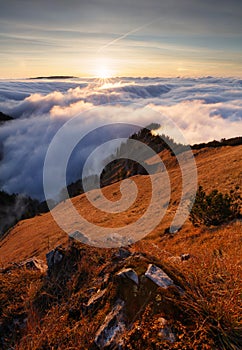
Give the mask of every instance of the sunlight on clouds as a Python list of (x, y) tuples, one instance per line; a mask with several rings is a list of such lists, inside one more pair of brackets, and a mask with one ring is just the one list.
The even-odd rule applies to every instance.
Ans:
[(72, 117), (79, 116), (81, 113), (91, 109), (94, 106), (90, 103), (87, 103), (83, 101), (80, 101), (72, 103), (68, 106), (64, 106), (55, 105), (50, 111), (50, 118), (53, 119), (61, 119), (65, 120)]
[(98, 87), (99, 90), (103, 90), (110, 89), (118, 88), (126, 86), (135, 85), (135, 82), (124, 82), (120, 80), (121, 81), (115, 81), (115, 80), (113, 81), (109, 79), (107, 80), (109, 81), (104, 82), (104, 84)]
[[(242, 80), (233, 78), (219, 78), (206, 77), (198, 79), (176, 78), (171, 79), (161, 78), (110, 78), (101, 86), (101, 79), (76, 79), (65, 81), (40, 81), (36, 80), (12, 81), (0, 81), (0, 110), (14, 117), (14, 121), (1, 126), (0, 131), (0, 137), (3, 146), (4, 156), (1, 162), (0, 182), (7, 185), (3, 188), (10, 192), (24, 192), (36, 198), (42, 198), (42, 180), (41, 176), (45, 155), (50, 141), (61, 126), (72, 117), (80, 116), (79, 123), (77, 117), (76, 122), (81, 130), (88, 128), (96, 127), (97, 121), (101, 119), (108, 123), (119, 122), (124, 122), (147, 125), (153, 122), (158, 122), (162, 127), (154, 132), (167, 134), (176, 139), (174, 132), (167, 123), (162, 123), (163, 116), (175, 122), (189, 143), (205, 142), (217, 139), (239, 136), (241, 132), (242, 122)], [(77, 156), (73, 161), (72, 170), (80, 169), (80, 160)], [(70, 181), (76, 180), (74, 171)], [(103, 136), (99, 135), (93, 141), (97, 141)], [(72, 132), (77, 132), (76, 125)], [(18, 171), (21, 163), (21, 172)]]

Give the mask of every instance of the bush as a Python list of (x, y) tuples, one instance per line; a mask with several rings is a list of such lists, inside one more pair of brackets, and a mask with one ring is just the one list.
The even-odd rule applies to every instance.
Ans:
[(202, 186), (199, 186), (193, 206), (190, 213), (190, 219), (194, 226), (204, 225), (207, 226), (216, 226), (228, 221), (241, 217), (240, 213), (241, 207), (241, 198), (238, 192), (239, 188), (237, 186), (235, 190), (231, 190), (229, 194), (223, 194), (216, 189), (212, 191), (208, 194), (205, 193)]

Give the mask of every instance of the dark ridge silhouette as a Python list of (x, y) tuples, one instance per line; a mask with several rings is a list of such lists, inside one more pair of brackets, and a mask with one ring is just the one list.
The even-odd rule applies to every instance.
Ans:
[[(171, 154), (171, 156), (174, 156), (174, 152), (176, 154), (186, 151), (188, 146), (176, 143), (173, 139), (166, 135), (155, 135), (152, 130), (156, 130), (160, 126), (157, 124), (152, 124), (146, 127), (135, 133), (131, 135), (126, 143), (122, 143), (120, 147), (117, 149), (116, 154), (111, 156), (109, 164), (105, 167), (101, 175), (101, 185), (102, 187), (106, 186), (110, 184), (135, 175), (147, 175), (147, 172), (143, 165), (129, 159), (125, 159), (125, 155), (132, 159), (132, 155), (136, 156), (138, 153), (140, 158), (144, 161), (150, 156), (143, 154), (139, 154), (142, 152), (137, 148), (133, 149), (129, 144), (129, 140), (136, 140), (141, 142), (146, 145), (150, 148), (154, 150), (154, 152), (158, 154), (164, 150), (168, 150)], [(155, 167), (146, 165), (149, 169), (150, 173), (154, 172), (158, 169), (152, 169)]]
[(68, 76), (62, 75), (64, 76), (60, 75), (61, 76), (56, 75), (58, 76), (42, 76), (29, 78), (32, 80), (43, 79), (67, 79), (76, 78), (78, 77), (72, 76)]
[(220, 141), (214, 140), (207, 143), (205, 143), (195, 144), (191, 146), (192, 149), (197, 150), (208, 147), (214, 147), (230, 146), (234, 146), (241, 145), (242, 143), (242, 137), (240, 136), (238, 137), (236, 137), (228, 139), (222, 138)]

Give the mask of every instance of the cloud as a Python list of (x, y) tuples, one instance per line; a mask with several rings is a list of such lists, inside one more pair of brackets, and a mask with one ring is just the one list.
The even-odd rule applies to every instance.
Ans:
[[(240, 108), (233, 105), (229, 107), (225, 106), (221, 103), (207, 104), (201, 100), (195, 100), (191, 101), (180, 102), (172, 106), (151, 106), (151, 107), (164, 114), (175, 122), (182, 131), (185, 136), (188, 143), (193, 144), (216, 139), (219, 140), (224, 137), (229, 138), (240, 135), (241, 134), (242, 118), (242, 105)], [(164, 128), (161, 132), (165, 132)]]
[(170, 91), (170, 87), (166, 85), (162, 84), (144, 85), (136, 85), (138, 84), (132, 85), (125, 85), (120, 87), (116, 87), (107, 89), (108, 94), (113, 92), (121, 94), (127, 94), (129, 98), (135, 99), (140, 98), (146, 99), (147, 98), (152, 98), (161, 96), (161, 95)]
[[(70, 137), (78, 132), (82, 133), (97, 126), (99, 121), (107, 123), (135, 123), (145, 125), (155, 121), (162, 125), (162, 132), (172, 132), (166, 118), (176, 123), (189, 143), (203, 142), (215, 139), (234, 137), (241, 135), (242, 117), (242, 81), (234, 78), (219, 78), (205, 77), (198, 79), (174, 78), (170, 79), (160, 78), (116, 78), (102, 86), (98, 80), (75, 79), (68, 81), (0, 81), (0, 110), (15, 117), (14, 121), (6, 123), (0, 127), (0, 142), (3, 158), (0, 162), (0, 187), (8, 192), (24, 193), (43, 200), (43, 166), (46, 153), (49, 145), (56, 132), (69, 120), (73, 117), (79, 116), (70, 131)], [(68, 181), (73, 181), (80, 177), (83, 162), (93, 149), (102, 143), (114, 137), (128, 136), (135, 128), (124, 126), (105, 129), (89, 135), (74, 151), (70, 159), (67, 173)], [(93, 171), (99, 167), (103, 159), (113, 149), (107, 149), (105, 154), (101, 154), (93, 165)], [(60, 157), (65, 148), (65, 143), (60, 148)]]

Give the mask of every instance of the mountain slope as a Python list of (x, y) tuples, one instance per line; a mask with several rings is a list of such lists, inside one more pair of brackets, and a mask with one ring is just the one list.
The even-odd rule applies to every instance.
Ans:
[[(10, 262), (22, 260), (33, 255), (43, 258), (48, 250), (67, 241), (67, 234), (62, 231), (54, 221), (50, 213), (46, 213), (27, 220), (19, 222), (0, 243), (0, 257), (2, 265)], [(241, 188), (242, 182), (242, 158), (241, 156), (242, 146), (238, 146), (232, 147), (228, 146), (219, 148), (207, 148), (194, 151), (198, 172), (198, 182), (203, 186), (206, 191), (216, 188), (223, 192), (227, 192), (237, 185)], [(91, 206), (84, 194), (71, 199), (77, 210), (88, 220), (100, 226), (113, 227), (130, 224), (144, 213), (149, 203), (150, 183), (149, 176), (144, 176), (138, 175), (132, 178), (136, 183), (139, 189), (139, 194), (133, 206), (123, 214), (109, 215)], [(155, 239), (161, 235), (163, 235), (165, 230), (170, 224), (180, 198), (181, 189), (180, 172), (178, 165), (174, 157), (171, 157), (169, 152), (165, 150), (160, 154), (168, 170), (170, 177), (172, 191), (171, 202), (166, 215), (160, 225), (150, 234), (148, 238)], [(120, 199), (119, 182), (103, 188), (103, 192), (109, 199), (114, 200)], [(188, 230), (193, 228), (188, 220), (182, 230)], [(63, 212), (67, 222), (71, 219), (67, 213)], [(59, 203), (59, 208), (61, 211), (63, 204)], [(148, 161), (152, 165), (152, 159)]]
[[(242, 346), (241, 312), (242, 308), (241, 302), (242, 274), (241, 266), (242, 246), (241, 242), (242, 222), (238, 220), (215, 227), (194, 227), (188, 219), (179, 232), (171, 234), (168, 230), (180, 199), (181, 190), (180, 171), (176, 159), (171, 155), (169, 150), (163, 150), (160, 155), (168, 170), (172, 189), (171, 201), (164, 219), (148, 236), (132, 245), (127, 249), (107, 249), (95, 248), (78, 242), (68, 237), (56, 224), (50, 213), (42, 214), (30, 219), (19, 222), (0, 243), (0, 346), (3, 350), (13, 348), (20, 350), (74, 349), (81, 350), (116, 349), (151, 350), (155, 349), (186, 350), (239, 350)], [(204, 148), (200, 150), (194, 150), (199, 182), (207, 191), (216, 188), (224, 192), (241, 185), (242, 160), (241, 156), (242, 146), (215, 148)], [(99, 226), (110, 227), (124, 226), (134, 221), (144, 213), (148, 205), (151, 190), (149, 175), (137, 175), (132, 178), (139, 190), (136, 200), (124, 213), (110, 215), (92, 207), (84, 194), (71, 199), (77, 210), (87, 219)], [(101, 189), (107, 198), (114, 201), (120, 198), (120, 181)], [(57, 208), (66, 222), (76, 228), (72, 220), (71, 213), (66, 210), (65, 203), (60, 203)], [(97, 199), (100, 194), (95, 190), (89, 194)], [(48, 267), (47, 272), (45, 264), (35, 258), (46, 260)], [(164, 200), (163, 192), (159, 194), (159, 202)], [(147, 163), (154, 166), (154, 159), (148, 159)], [(152, 224), (152, 216), (148, 224)]]

